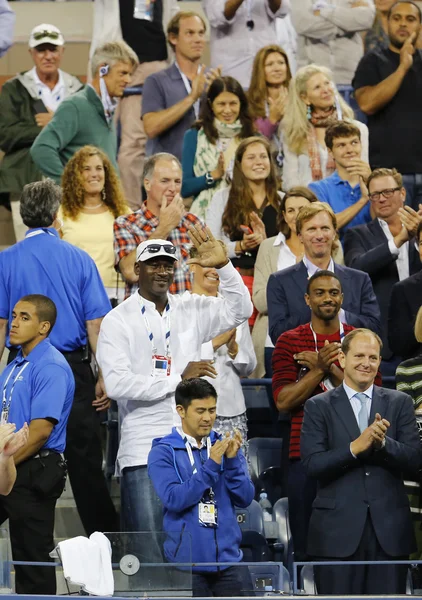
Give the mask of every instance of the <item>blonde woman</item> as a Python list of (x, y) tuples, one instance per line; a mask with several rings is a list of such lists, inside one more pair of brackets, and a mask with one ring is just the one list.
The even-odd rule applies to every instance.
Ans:
[(331, 71), (325, 67), (316, 65), (310, 65), (300, 69), (290, 83), (288, 100), (283, 121), (284, 151), (283, 180), (283, 189), (287, 191), (293, 187), (299, 185), (306, 186), (313, 181), (318, 181), (332, 174), (336, 168), (333, 158), (329, 155), (325, 142), (325, 132), (328, 126), (339, 120), (346, 120), (354, 123), (361, 130), (362, 154), (362, 160), (368, 162), (368, 128), (362, 123), (353, 119), (353, 111), (344, 101), (336, 89)]
[(62, 178), (63, 197), (58, 216), (63, 224), (61, 230), (63, 239), (86, 251), (95, 262), (110, 299), (122, 300), (124, 296), (124, 282), (119, 279), (115, 270), (113, 225), (116, 217), (131, 212), (126, 204), (118, 177), (115, 170), (106, 154), (95, 146), (85, 146), (74, 154), (66, 166)]

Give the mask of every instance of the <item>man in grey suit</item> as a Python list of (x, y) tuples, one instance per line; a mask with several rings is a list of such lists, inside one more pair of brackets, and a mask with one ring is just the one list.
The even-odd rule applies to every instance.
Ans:
[[(374, 380), (380, 364), (382, 343), (379, 337), (369, 330), (356, 329), (344, 337), (338, 361), (344, 370), (344, 380), (342, 385), (307, 401), (301, 435), (301, 457), (307, 474), (318, 479), (318, 490), (313, 506), (308, 535), (308, 553), (317, 560), (377, 561), (386, 560), (406, 560), (416, 547), (409, 505), (403, 482), (403, 473), (416, 473), (421, 466), (421, 451), (412, 400), (407, 394), (374, 386)], [(353, 566), (325, 566), (316, 568), (316, 581), (319, 594), (405, 594), (407, 565), (383, 565)]]

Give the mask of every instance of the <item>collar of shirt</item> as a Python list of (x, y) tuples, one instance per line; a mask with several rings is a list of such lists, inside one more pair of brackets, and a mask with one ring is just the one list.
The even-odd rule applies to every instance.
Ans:
[(49, 347), (51, 345), (50, 340), (46, 338), (36, 345), (30, 353), (25, 357), (24, 357), (22, 353), (22, 349), (19, 349), (18, 353), (16, 357), (13, 362), (20, 364), (26, 361), (29, 362), (36, 362), (45, 352)]
[(206, 447), (207, 441), (207, 436), (203, 437), (201, 441), (201, 445), (199, 447), (195, 438), (184, 432), (182, 428), (180, 427), (176, 427), (177, 431), (184, 441), (186, 440), (193, 448), (201, 449), (205, 447)]
[(147, 201), (145, 201), (139, 210), (142, 211), (144, 218), (149, 221), (156, 222), (157, 226), (159, 222), (159, 218), (151, 212), (147, 205)]
[(273, 246), (281, 246), (286, 244), (286, 239), (285, 235), (281, 232), (279, 232), (274, 241)]
[[(136, 295), (139, 304), (141, 307), (143, 302), (145, 304), (144, 305), (152, 310), (156, 311), (156, 305), (154, 302), (147, 299), (141, 294), (137, 292)], [(169, 295), (170, 296), (168, 293), (168, 297), (170, 301)], [(166, 310), (162, 313), (165, 314)], [(170, 303), (170, 309), (171, 307), (171, 301)]]
[(58, 230), (53, 227), (39, 227), (37, 228), (31, 228), (26, 231), (25, 236), (26, 237), (32, 237), (37, 234), (34, 233), (36, 232), (42, 232), (46, 233), (50, 235), (53, 235), (59, 238), (59, 234)]
[(362, 392), (353, 389), (349, 386), (343, 381), (343, 386), (344, 390), (346, 393), (349, 400), (350, 400), (358, 393), (363, 393), (368, 396), (369, 399), (372, 400), (373, 392), (374, 385), (373, 384), (368, 388)]
[[(305, 255), (303, 258), (303, 262), (305, 266), (307, 269), (309, 278), (313, 276), (314, 274), (322, 269), (313, 264)], [(326, 269), (327, 270), (334, 272), (334, 262), (332, 258), (331, 258), (329, 264)]]
[(56, 96), (61, 94), (62, 90), (64, 91), (65, 87), (63, 75), (59, 68), (58, 73), (59, 77), (57, 83), (52, 90), (48, 85), (41, 81), (36, 71), (35, 65), (31, 70), (32, 75), (35, 83), (39, 91), (39, 96), (41, 97), (43, 93), (52, 98)]
[(347, 180), (343, 180), (339, 175), (338, 171), (336, 170), (330, 177), (331, 181), (336, 185), (343, 185), (347, 186), (351, 189), (353, 190), (357, 188), (360, 188), (360, 183), (356, 184), (353, 188), (351, 185)]

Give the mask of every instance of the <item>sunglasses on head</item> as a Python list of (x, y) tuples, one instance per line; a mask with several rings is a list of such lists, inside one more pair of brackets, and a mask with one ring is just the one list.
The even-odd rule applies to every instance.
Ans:
[(141, 255), (146, 252), (153, 254), (158, 253), (162, 247), (164, 249), (166, 253), (173, 255), (176, 253), (176, 247), (171, 245), (157, 244), (152, 244), (143, 249), (143, 250), (140, 255)]
[(43, 31), (32, 34), (35, 40), (39, 40), (48, 37), (46, 38), (50, 38), (56, 41), (59, 37), (59, 33), (52, 31), (45, 30)]

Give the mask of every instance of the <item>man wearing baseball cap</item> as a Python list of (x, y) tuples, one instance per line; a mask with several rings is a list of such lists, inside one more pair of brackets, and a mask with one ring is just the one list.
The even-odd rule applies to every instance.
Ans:
[(25, 184), (42, 179), (42, 175), (35, 165), (29, 152), (32, 144), (40, 132), (50, 121), (54, 113), (62, 101), (82, 88), (83, 84), (75, 77), (59, 69), (64, 50), (64, 38), (59, 29), (53, 25), (44, 23), (35, 27), (31, 32), (29, 39), (29, 51), (34, 64), (33, 68), (18, 75), (4, 84), (0, 96), (0, 149), (6, 153), (0, 165), (0, 204), (11, 202), (13, 221), (17, 241), (23, 239), (26, 228), (23, 224), (19, 212), (19, 198)]
[[(174, 392), (177, 385), (182, 379), (206, 376), (214, 378), (217, 373), (211, 361), (200, 360), (202, 344), (246, 321), (252, 312), (252, 305), (249, 294), (239, 274), (228, 259), (224, 245), (215, 239), (208, 228), (197, 225), (189, 228), (189, 236), (197, 251), (197, 256), (187, 262), (217, 268), (221, 283), (222, 297), (208, 297), (190, 293), (170, 294), (169, 289), (173, 279), (177, 259), (176, 248), (170, 241), (162, 239), (148, 239), (137, 247), (135, 270), (138, 277), (138, 291), (106, 315), (102, 323), (97, 346), (97, 359), (102, 371), (108, 396), (118, 402), (121, 425), (120, 442), (117, 460), (117, 470), (121, 476), (121, 505), (122, 531), (162, 531), (162, 507), (147, 474), (147, 459), (153, 439), (170, 434), (175, 418)], [(154, 544), (152, 543), (141, 551), (155, 562)]]

